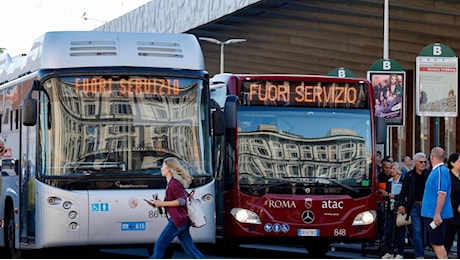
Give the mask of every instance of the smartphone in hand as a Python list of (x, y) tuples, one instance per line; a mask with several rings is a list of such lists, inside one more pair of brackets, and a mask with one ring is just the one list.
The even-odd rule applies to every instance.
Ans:
[(155, 207), (156, 207), (155, 204), (150, 201), (146, 199), (143, 200), (148, 203), (150, 206)]
[[(156, 193), (152, 195), (153, 199), (155, 200), (159, 200), (159, 198), (158, 193)], [(158, 207), (158, 210), (161, 215), (163, 214), (163, 208), (162, 207)]]

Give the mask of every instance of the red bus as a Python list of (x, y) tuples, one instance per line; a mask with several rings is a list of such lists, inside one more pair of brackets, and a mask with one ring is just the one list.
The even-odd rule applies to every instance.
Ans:
[(386, 126), (382, 118), (374, 117), (373, 89), (369, 81), (361, 78), (347, 78), (305, 75), (258, 75), (225, 73), (216, 75), (211, 79), (211, 96), (223, 109), (225, 135), (215, 143), (217, 191), (215, 196), (222, 196), (216, 212), (217, 235), (228, 245), (247, 243), (288, 245), (301, 244), (305, 246), (309, 254), (318, 257), (325, 255), (333, 242), (366, 242), (375, 241), (377, 228), (377, 211), (375, 154), (377, 145), (385, 142)]

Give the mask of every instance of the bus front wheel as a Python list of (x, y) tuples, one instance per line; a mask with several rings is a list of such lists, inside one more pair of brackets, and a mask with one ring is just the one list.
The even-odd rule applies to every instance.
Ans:
[(18, 249), (16, 249), (15, 245), (16, 235), (15, 230), (16, 232), (16, 226), (13, 209), (10, 209), (9, 216), (8, 214), (9, 218), (7, 219), (6, 228), (7, 226), (6, 235), (6, 244), (8, 252), (11, 258), (16, 259), (22, 258), (22, 250)]

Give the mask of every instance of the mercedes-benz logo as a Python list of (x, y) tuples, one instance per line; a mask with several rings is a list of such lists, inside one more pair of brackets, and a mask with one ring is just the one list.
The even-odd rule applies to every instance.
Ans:
[(307, 210), (302, 213), (302, 218), (303, 222), (306, 222), (304, 223), (309, 224), (313, 222), (314, 218), (314, 213), (312, 211), (308, 210)]

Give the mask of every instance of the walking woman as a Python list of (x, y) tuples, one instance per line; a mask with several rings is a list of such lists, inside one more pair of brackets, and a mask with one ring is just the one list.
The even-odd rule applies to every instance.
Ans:
[(196, 248), (189, 231), (191, 224), (187, 214), (187, 207), (186, 203), (188, 194), (185, 189), (190, 183), (192, 179), (190, 175), (181, 165), (177, 158), (173, 157), (168, 157), (163, 162), (161, 169), (162, 176), (166, 178), (168, 184), (166, 190), (165, 201), (157, 200), (151, 200), (151, 203), (157, 207), (164, 207), (169, 217), (167, 224), (158, 238), (154, 245), (154, 250), (153, 255), (149, 258), (156, 258), (154, 259), (164, 258), (165, 250), (175, 237), (178, 237), (180, 243), (186, 253), (192, 258), (204, 258), (204, 255)]
[[(454, 153), (449, 156), (447, 163), (447, 166), (449, 169), (451, 180), (451, 203), (454, 215), (454, 217), (447, 220), (448, 225), (444, 244), (447, 254), (450, 252), (454, 239), (457, 234), (457, 241), (459, 241), (460, 227), (460, 153)], [(457, 256), (460, 256), (460, 246), (457, 246)]]

